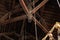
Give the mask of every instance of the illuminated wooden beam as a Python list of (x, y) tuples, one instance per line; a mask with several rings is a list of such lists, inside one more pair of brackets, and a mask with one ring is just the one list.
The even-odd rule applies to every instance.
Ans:
[[(52, 33), (56, 27), (57, 30), (58, 29), (60, 29), (60, 22), (56, 22), (49, 32), (48, 32), (44, 38), (42, 38), (42, 40), (46, 40), (47, 37), (51, 35), (49, 34), (53, 34)], [(53, 39), (54, 39), (54, 38), (53, 37)]]

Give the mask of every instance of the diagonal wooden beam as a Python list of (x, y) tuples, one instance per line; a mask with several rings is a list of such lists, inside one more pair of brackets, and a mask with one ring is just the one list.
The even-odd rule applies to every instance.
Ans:
[(5, 20), (6, 21), (2, 24), (14, 23), (12, 22), (20, 21), (26, 19), (27, 19), (26, 15), (21, 15), (23, 16), (19, 16), (11, 19)]
[[(5, 24), (10, 23), (23, 20), (28, 18), (27, 17), (26, 15), (21, 15), (23, 16), (19, 16), (12, 19), (11, 18), (9, 23), (9, 20), (7, 20), (6, 19)], [(38, 21), (34, 16), (32, 19), (35, 23), (35, 19), (36, 20), (36, 24), (46, 33), (49, 31), (39, 22)]]
[(9, 37), (3, 33), (0, 33), (0, 38), (2, 36), (6, 38), (6, 39), (13, 40), (15, 40)]
[[(10, 24), (12, 22), (16, 22), (17, 21), (26, 19), (28, 17), (25, 15), (21, 16), (20, 16), (13, 19), (10, 19), (10, 20)], [(37, 25), (46, 33), (48, 32), (46, 28), (42, 25), (40, 25), (42, 24), (38, 22), (36, 18), (32, 16), (33, 18), (31, 19), (35, 22), (34, 20), (36, 20)], [(25, 4), (24, 4), (24, 1), (23, 3), (24, 5), (23, 6), (25, 5), (25, 7), (23, 7), (24, 9), (26, 13), (29, 13), (28, 9), (27, 9)], [(4, 22), (7, 23), (9, 22), (9, 21), (8, 19), (7, 21)], [(21, 2), (21, 1), (20, 0), (20, 2)], [(21, 5), (22, 5), (22, 4), (21, 3)], [(19, 20), (19, 18), (20, 18), (20, 19)], [(22, 1), (23, 1), (23, 0), (22, 0)]]
[[(47, 0), (43, 0), (40, 5), (40, 4), (36, 7), (31, 12), (30, 11), (26, 5), (24, 1), (24, 0), (19, 0), (20, 3), (22, 7), (24, 10), (27, 16), (30, 16), (28, 14), (30, 14), (30, 13), (34, 14), (40, 8), (47, 2)], [(46, 30), (46, 28), (44, 28), (44, 26), (36, 20), (38, 26), (38, 24), (43, 31), (46, 33), (46, 32), (49, 32)], [(34, 22), (35, 22), (34, 20), (37, 19), (31, 15), (33, 18), (32, 18)], [(41, 28), (42, 25), (42, 28)], [(35, 11), (35, 10), (37, 10)], [(30, 12), (30, 13), (29, 12)]]
[(32, 19), (35, 23), (35, 19), (36, 20), (36, 24), (46, 33), (49, 31), (37, 20), (34, 16)]
[[(38, 9), (41, 8), (41, 6), (43, 6), (43, 4), (45, 2), (45, 3), (48, 2), (45, 0), (43, 2), (41, 2), (41, 4), (36, 7), (32, 10), (32, 13), (35, 13), (36, 11), (35, 9), (37, 8)], [(25, 6), (25, 7), (23, 7), (26, 13), (29, 13), (27, 6), (25, 5), (24, 1), (22, 0), (23, 3), (21, 3), (21, 1), (20, 2), (22, 6)], [(8, 13), (11, 13), (11, 12), (6, 13), (0, 20), (3, 20), (4, 21), (8, 17)], [(24, 4), (24, 5), (22, 5), (22, 4)], [(45, 1), (46, 1), (46, 2)], [(40, 7), (39, 7), (40, 6)], [(18, 8), (19, 9), (19, 8)], [(35, 12), (34, 11), (35, 11)]]
[(19, 0), (20, 3), (26, 14), (30, 13), (29, 12), (29, 10), (26, 5), (24, 1), (25, 0)]
[[(50, 37), (55, 28), (58, 29), (60, 28), (60, 23), (58, 22), (57, 21), (48, 33), (47, 33), (45, 37), (42, 38), (42, 40), (46, 40), (46, 39), (49, 35)], [(54, 37), (53, 39), (55, 40)]]
[(4, 20), (8, 18), (8, 14), (11, 14), (11, 16), (13, 11), (13, 13), (17, 12), (22, 11), (22, 10), (19, 5), (19, 4), (15, 6), (15, 10), (14, 8), (13, 10), (8, 12), (2, 17), (0, 19), (1, 22), (6, 21)]
[(25, 12), (28, 17), (28, 18), (32, 19), (31, 15), (33, 14), (39, 9), (46, 4), (48, 0), (44, 0), (36, 7), (31, 11), (31, 10), (27, 8), (29, 7), (27, 7), (25, 2), (23, 1), (25, 0), (19, 0), (20, 3)]
[(39, 5), (35, 7), (32, 11), (33, 14), (37, 12), (35, 11), (37, 11), (42, 7), (49, 1), (47, 0), (43, 0)]
[[(47, 0), (43, 0), (39, 5), (34, 8), (31, 12), (33, 15), (37, 10), (38, 12), (38, 8), (39, 9), (43, 6), (49, 1)], [(19, 0), (20, 3), (22, 7), (26, 13), (28, 12), (29, 14), (29, 10), (24, 1), (25, 0)]]
[(3, 35), (6, 39), (13, 40), (15, 39), (9, 37), (8, 36), (3, 34), (2, 37)]

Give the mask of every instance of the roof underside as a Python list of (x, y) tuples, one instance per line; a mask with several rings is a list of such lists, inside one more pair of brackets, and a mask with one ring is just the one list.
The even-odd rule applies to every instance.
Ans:
[[(24, 26), (27, 32), (28, 33), (29, 33), (35, 36), (34, 32), (35, 33), (34, 29), (35, 30), (34, 28), (35, 26), (34, 21), (30, 22), (32, 23), (29, 23), (27, 18), (29, 17), (25, 18), (23, 18), (27, 15), (26, 14), (24, 10), (21, 5), (20, 6), (19, 0), (1, 0), (0, 3), (0, 29), (1, 27), (0, 31), (1, 33), (6, 32), (15, 32), (19, 34), (21, 33), (22, 25)], [(59, 21), (57, 22), (60, 22), (60, 9), (57, 3), (57, 0), (52, 0), (54, 1), (50, 0), (46, 3), (46, 4), (37, 11), (38, 12), (34, 14), (36, 14), (36, 19), (39, 21), (37, 22), (41, 22), (42, 25), (47, 27), (44, 27), (49, 31), (55, 23), (55, 22)], [(38, 31), (38, 35), (40, 38), (41, 40), (42, 38), (45, 34), (45, 32), (39, 27), (38, 26), (39, 25), (40, 27), (39, 23), (38, 23), (37, 27)], [(38, 4), (43, 0), (39, 1), (41, 0), (38, 0), (35, 5), (35, 6), (40, 5)], [(29, 3), (28, 5), (26, 1), (25, 1), (28, 7)], [(55, 33), (54, 37), (56, 35)], [(56, 29), (55, 32), (56, 34)], [(5, 16), (6, 15), (8, 16)], [(7, 20), (7, 21), (6, 22), (6, 20)], [(24, 28), (23, 27), (23, 29), (24, 29)], [(44, 33), (43, 34), (43, 32), (44, 32)], [(40, 35), (41, 34), (43, 35)]]

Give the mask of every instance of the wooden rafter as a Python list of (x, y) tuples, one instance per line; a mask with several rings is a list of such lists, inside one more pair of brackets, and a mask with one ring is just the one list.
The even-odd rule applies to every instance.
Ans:
[[(26, 19), (28, 17), (25, 15), (21, 15), (23, 16), (19, 16), (15, 18), (11, 19), (10, 20), (10, 22), (9, 21), (9, 20), (6, 20), (5, 23), (6, 25), (6, 23), (11, 23), (14, 22)], [(38, 22), (37, 18), (36, 20), (35, 17), (34, 16), (32, 20), (35, 21), (35, 19), (38, 26), (46, 33), (49, 31), (39, 22)]]
[[(43, 0), (38, 6), (34, 8), (31, 12), (33, 15), (37, 10), (38, 12), (38, 8), (39, 9), (43, 6), (49, 1), (47, 0)], [(20, 3), (26, 13), (29, 13), (29, 10), (24, 1), (25, 0), (20, 0)], [(23, 5), (22, 6), (22, 4), (23, 4)]]
[[(31, 13), (33, 14), (46, 3), (48, 0), (43, 0), (38, 6), (33, 9)], [(26, 14), (27, 13), (28, 14), (30, 12), (26, 5), (25, 4), (23, 0), (20, 0), (20, 3), (23, 8)], [(28, 17), (25, 16), (27, 15), (23, 16), (25, 15), (21, 16), (20, 16), (10, 20), (11, 21), (9, 22), (14, 22), (20, 20), (23, 20)], [(34, 21), (36, 19), (37, 24), (46, 34), (48, 32), (46, 28), (43, 27), (43, 25), (40, 24), (35, 17), (31, 16), (34, 18), (32, 20)], [(8, 14), (2, 17), (3, 18), (7, 17), (7, 16)], [(8, 19), (7, 21), (4, 22), (8, 23), (9, 21)], [(21, 18), (23, 17), (24, 19)], [(22, 4), (23, 4), (23, 5), (22, 6)], [(35, 11), (35, 9), (36, 9), (36, 10)], [(21, 19), (19, 19), (19, 18), (20, 18)], [(41, 27), (41, 26), (42, 26), (42, 27)]]
[[(25, 0), (20, 0), (20, 3), (25, 12), (28, 17), (29, 15), (27, 15), (32, 13), (33, 14), (45, 4), (48, 0), (44, 0), (36, 7), (31, 11), (29, 10), (24, 1)], [(37, 26), (39, 24), (41, 29), (42, 26), (43, 31), (47, 31), (45, 33), (49, 31), (45, 30), (47, 29), (43, 27), (45, 26), (43, 26), (37, 21), (35, 17), (32, 16), (34, 15), (30, 15), (33, 17), (32, 19), (34, 19), (33, 21), (36, 22), (34, 21), (35, 19), (37, 23), (38, 23)], [(29, 12), (30, 12), (30, 13), (29, 14)]]
[[(6, 18), (7, 19), (8, 18), (8, 14), (11, 14), (11, 15), (16, 12), (22, 11), (22, 10), (19, 5), (19, 4), (15, 6), (15, 9), (8, 12), (3, 16), (0, 18), (0, 22), (4, 22)], [(13, 12), (14, 13), (12, 13), (12, 12)]]

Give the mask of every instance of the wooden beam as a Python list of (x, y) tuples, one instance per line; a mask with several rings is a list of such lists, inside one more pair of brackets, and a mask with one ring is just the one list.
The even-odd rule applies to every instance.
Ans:
[[(23, 7), (26, 13), (29, 13), (28, 9), (23, 1), (23, 0), (22, 1), (23, 3), (20, 2), (22, 6), (25, 6)], [(34, 12), (34, 10), (37, 8), (39, 9), (41, 5), (42, 6), (42, 3), (47, 2), (46, 0), (41, 3), (40, 5), (37, 6), (35, 9), (32, 10), (32, 12)], [(4, 15), (4, 16), (1, 18), (3, 21), (5, 19), (8, 17), (7, 15), (8, 15), (8, 13)], [(22, 4), (24, 4), (24, 5), (22, 5)], [(9, 12), (9, 13), (11, 13)], [(25, 7), (25, 8), (24, 7)], [(39, 7), (39, 8), (38, 7)]]
[(0, 22), (4, 22), (3, 21), (8, 18), (8, 13), (7, 13), (2, 17), (0, 18)]
[[(24, 1), (25, 0), (19, 0), (21, 5), (25, 12), (28, 17), (30, 15), (27, 15), (31, 13), (29, 13), (30, 11), (26, 5)], [(31, 12), (33, 14), (40, 8), (49, 0), (43, 0), (38, 6), (34, 8)], [(47, 28), (44, 28), (44, 26), (36, 20), (38, 26), (46, 33), (49, 32), (45, 29)], [(31, 15), (33, 18), (32, 18), (35, 23), (35, 18)]]
[(45, 19), (42, 18), (44, 17), (41, 17), (37, 12), (36, 16), (37, 15), (39, 19), (40, 17), (39, 22), (48, 30), (49, 30), (47, 25)]
[(35, 22), (36, 19), (36, 24), (46, 33), (49, 31), (44, 27), (46, 26), (44, 26), (34, 17), (31, 19)]
[[(22, 20), (27, 18), (26, 15), (24, 15), (20, 17), (14, 18), (14, 19), (10, 19), (10, 24), (11, 22), (15, 22), (20, 20)], [(43, 25), (41, 25), (42, 24), (37, 21), (34, 17), (32, 16), (33, 17), (33, 20), (35, 22), (35, 19), (37, 24), (45, 33), (49, 32), (46, 29)], [(29, 11), (28, 8), (26, 6), (23, 0), (20, 1), (21, 5), (24, 6), (23, 9), (25, 10), (26, 13), (29, 13)], [(35, 9), (34, 8), (32, 12), (34, 12), (34, 11), (37, 8), (37, 10), (41, 7), (42, 3), (46, 3), (46, 0), (41, 3), (40, 5), (36, 7)], [(7, 22), (8, 24), (9, 20), (6, 21), (5, 22)], [(38, 9), (37, 7), (39, 7)], [(22, 2), (22, 3), (21, 3)], [(23, 5), (22, 5), (23, 4)], [(36, 12), (36, 11), (35, 12)], [(20, 18), (20, 19), (19, 18)]]
[(2, 36), (3, 36), (7, 39), (11, 40), (15, 40), (11, 38), (6, 35), (2, 34)]
[[(5, 22), (5, 24), (14, 22), (26, 19), (28, 17), (25, 15), (24, 15), (11, 19), (9, 20), (11, 21), (7, 20)], [(34, 16), (32, 19), (35, 23), (35, 19), (36, 20), (37, 25), (46, 33), (49, 31), (39, 22), (38, 21)]]
[(31, 13), (33, 13), (33, 14), (37, 12), (35, 11), (37, 11), (42, 7), (49, 1), (47, 0), (43, 0), (40, 4), (33, 9)]
[(4, 38), (11, 40), (15, 40), (9, 37), (3, 33), (0, 33), (0, 36), (6, 37)]
[(24, 1), (25, 0), (19, 0), (20, 3), (26, 14), (30, 13), (29, 12), (29, 10), (26, 5)]
[[(38, 12), (38, 8), (39, 9), (43, 6), (49, 1), (47, 0), (43, 0), (38, 6), (34, 8), (31, 12), (33, 15), (37, 10)], [(25, 13), (29, 13), (30, 12), (24, 1), (25, 0), (19, 0), (20, 3), (25, 12)]]
[(0, 19), (1, 22), (6, 21), (4, 20), (8, 18), (8, 14), (11, 14), (11, 16), (13, 11), (13, 13), (22, 11), (22, 8), (20, 8), (19, 3), (16, 7), (15, 5), (15, 9), (8, 12), (2, 17)]
[(26, 15), (21, 15), (23, 16), (20, 16), (13, 18), (9, 20), (10, 19), (6, 20), (5, 19), (5, 23), (4, 21), (3, 24), (12, 23), (14, 22), (23, 20), (27, 18)]

